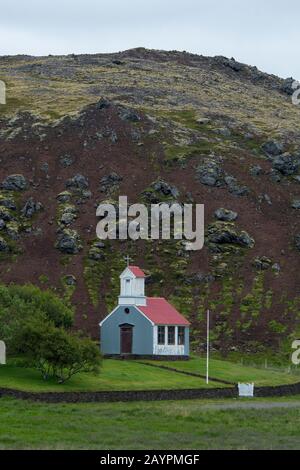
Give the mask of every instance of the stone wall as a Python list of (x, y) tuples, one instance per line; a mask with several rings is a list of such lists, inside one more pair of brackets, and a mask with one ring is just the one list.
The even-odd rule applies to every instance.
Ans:
[[(0, 388), (0, 398), (5, 397), (50, 403), (80, 403), (103, 402), (119, 402), (142, 401), (186, 400), (193, 399), (211, 399), (238, 398), (238, 390), (236, 386), (234, 387), (203, 389), (164, 390), (124, 391), (110, 391), (88, 392), (41, 392), (39, 393)], [(255, 397), (267, 397), (290, 396), (300, 395), (300, 383), (295, 384), (270, 387), (256, 387), (254, 391)]]
[(20, 391), (8, 389), (0, 389), (0, 397), (11, 397), (11, 398), (52, 403), (58, 403), (63, 402), (67, 403), (102, 402), (118, 402), (141, 401), (183, 400), (188, 399), (224, 398), (236, 398), (238, 393), (236, 387), (226, 388), (202, 389), (165, 390), (128, 391), (112, 391), (90, 392), (45, 392), (37, 393)]

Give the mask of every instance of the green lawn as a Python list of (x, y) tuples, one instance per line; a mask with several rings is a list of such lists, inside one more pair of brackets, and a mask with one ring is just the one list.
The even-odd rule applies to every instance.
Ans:
[[(35, 370), (8, 365), (4, 366), (0, 366), (0, 387), (37, 392), (38, 391), (90, 391), (113, 390), (137, 390), (160, 389), (208, 388), (204, 380), (156, 368), (130, 361), (104, 360), (102, 369), (100, 373), (96, 375), (88, 374), (80, 374), (75, 376), (69, 381), (62, 385), (60, 385), (53, 381), (44, 381), (39, 373)], [(221, 387), (225, 385), (211, 383), (209, 387)]]
[[(0, 449), (118, 449), (164, 449), (198, 449), (300, 449), (300, 408), (257, 409), (240, 409), (222, 410), (210, 408), (215, 402), (200, 401), (127, 403), (79, 404), (43, 404), (12, 400), (3, 397), (0, 401)], [(232, 403), (239, 404), (238, 400), (229, 400), (223, 403)], [(263, 403), (259, 399), (253, 403)]]
[[(122, 361), (105, 359), (100, 373), (96, 375), (88, 374), (79, 374), (62, 386), (51, 380), (45, 382), (36, 370), (8, 365), (0, 367), (0, 387), (31, 391), (90, 391), (113, 390), (138, 390), (161, 389), (205, 388), (222, 387), (227, 386), (220, 383), (212, 382), (207, 386), (203, 378), (192, 377), (170, 371), (152, 367), (133, 361)], [(216, 379), (234, 382), (253, 382), (258, 386), (294, 383), (300, 380), (298, 376), (291, 374), (250, 367), (226, 361), (211, 359), (210, 364), (210, 375)], [(156, 365), (164, 365), (184, 371), (188, 371), (205, 375), (205, 358), (193, 358), (188, 361), (146, 361)]]
[[(282, 372), (276, 372), (266, 369), (260, 369), (222, 360), (210, 359), (210, 376), (220, 380), (225, 380), (236, 383), (241, 382), (254, 382), (257, 386), (276, 385), (295, 383), (300, 382), (300, 378), (299, 376)], [(193, 357), (188, 361), (160, 361), (159, 363), (156, 361), (146, 361), (151, 363), (164, 365), (185, 371), (196, 373), (204, 375), (206, 374), (206, 362), (205, 358), (197, 358)]]

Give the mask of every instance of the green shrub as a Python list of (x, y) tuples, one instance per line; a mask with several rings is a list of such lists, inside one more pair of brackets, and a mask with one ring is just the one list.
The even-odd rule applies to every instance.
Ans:
[(7, 344), (9, 353), (15, 352), (12, 346), (15, 334), (22, 326), (26, 322), (33, 319), (39, 320), (42, 324), (48, 322), (59, 328), (70, 328), (73, 323), (73, 318), (74, 314), (73, 309), (51, 291), (49, 290), (43, 291), (37, 287), (32, 285), (26, 285), (22, 286), (16, 285), (12, 285), (8, 286), (0, 285), (0, 336)]
[(37, 318), (24, 324), (20, 330), (14, 336), (15, 348), (21, 354), (27, 358), (28, 364), (40, 371), (45, 381), (50, 377), (56, 379), (59, 383), (63, 383), (68, 380), (74, 375), (81, 372), (98, 372), (101, 361), (100, 351), (94, 342), (87, 338), (82, 338), (77, 334), (73, 334), (61, 328), (56, 327), (50, 323), (47, 324), (41, 323)]

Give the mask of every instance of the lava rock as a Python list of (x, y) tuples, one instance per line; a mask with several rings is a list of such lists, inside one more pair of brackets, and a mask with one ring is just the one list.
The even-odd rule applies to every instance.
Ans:
[(69, 167), (70, 166), (74, 163), (74, 159), (71, 155), (67, 154), (66, 155), (62, 155), (60, 158), (60, 164), (65, 168)]
[(263, 195), (259, 195), (258, 199), (260, 203), (266, 202), (267, 204), (272, 205), (272, 201), (269, 195), (267, 194), (261, 194)]
[(98, 241), (94, 243), (93, 246), (100, 249), (105, 249), (106, 247), (105, 243), (102, 242), (102, 241)]
[(14, 211), (18, 208), (17, 207), (14, 200), (10, 198), (8, 198), (2, 197), (4, 198), (0, 198), (0, 206), (1, 206)]
[(224, 185), (224, 175), (225, 177), (224, 171), (218, 162), (211, 160), (206, 160), (198, 166), (196, 171), (197, 177), (202, 184), (213, 187), (219, 187)]
[(115, 172), (113, 172), (101, 178), (100, 183), (100, 191), (105, 193), (109, 193), (112, 192), (119, 187), (119, 183), (123, 180), (123, 178)]
[(88, 254), (88, 258), (94, 261), (99, 261), (105, 259), (105, 255), (103, 253), (101, 249), (94, 245), (94, 246), (91, 247)]
[(152, 187), (153, 187), (154, 191), (159, 192), (166, 196), (171, 196), (175, 199), (179, 197), (179, 193), (178, 189), (174, 186), (172, 186), (163, 180), (158, 180), (158, 181), (154, 183)]
[(122, 120), (133, 122), (138, 122), (140, 121), (140, 117), (139, 116), (135, 111), (128, 109), (125, 108), (120, 111), (120, 116)]
[(197, 283), (195, 284), (202, 283), (207, 284), (215, 281), (215, 277), (214, 276), (210, 274), (206, 274), (199, 272), (200, 273), (195, 273), (189, 276), (185, 277), (184, 282), (189, 285), (192, 284)]
[(227, 185), (229, 189), (229, 192), (237, 196), (242, 196), (247, 195), (250, 191), (248, 187), (246, 186), (241, 186), (237, 181), (237, 179), (232, 176), (229, 175), (225, 177), (225, 182)]
[(69, 254), (77, 254), (82, 248), (82, 246), (80, 238), (77, 232), (73, 230), (67, 229), (66, 229), (59, 233), (57, 241), (55, 245), (55, 247), (61, 251), (62, 253)]
[(19, 239), (19, 227), (17, 223), (13, 222), (10, 222), (6, 224), (6, 233), (9, 237), (10, 239), (14, 240), (14, 241)]
[(239, 233), (236, 231), (233, 223), (223, 222), (219, 221), (210, 225), (208, 231), (208, 241), (213, 244), (219, 245), (226, 244), (233, 244), (248, 248), (252, 248), (255, 243), (254, 239), (250, 237), (250, 236), (247, 232), (243, 231)]
[(292, 208), (294, 209), (298, 209), (296, 210), (300, 209), (300, 199), (294, 199), (292, 202)]
[(276, 273), (280, 273), (281, 269), (281, 267), (279, 263), (274, 263), (272, 266), (272, 270)]
[(61, 216), (61, 217), (59, 222), (64, 225), (70, 225), (77, 219), (77, 215), (70, 212), (64, 212)]
[(56, 199), (57, 199), (59, 203), (66, 203), (71, 201), (72, 195), (70, 192), (66, 191), (64, 191), (57, 195)]
[(0, 207), (0, 219), (5, 220), (3, 221), (8, 222), (14, 220), (14, 218), (8, 209), (4, 207)]
[(109, 108), (111, 104), (107, 99), (103, 98), (102, 98), (96, 103), (95, 107), (100, 110), (107, 109)]
[(286, 94), (292, 96), (295, 90), (293, 87), (293, 85), (295, 81), (295, 79), (291, 77), (290, 77), (286, 79), (285, 79), (282, 84), (280, 89)]
[(171, 185), (165, 181), (160, 179), (151, 184), (150, 187), (143, 191), (142, 195), (145, 200), (149, 203), (154, 204), (158, 204), (162, 202), (170, 204), (175, 203), (180, 193), (176, 187)]
[(235, 212), (227, 209), (221, 208), (220, 208), (216, 210), (214, 215), (218, 220), (223, 221), (231, 222), (236, 220), (238, 216), (239, 215)]
[(226, 138), (229, 138), (231, 136), (231, 132), (230, 129), (226, 128), (217, 128), (219, 129), (215, 129), (215, 133), (216, 133)]
[(276, 183), (280, 183), (281, 181), (282, 176), (280, 172), (274, 169), (271, 169), (270, 176), (272, 181)]
[(66, 275), (64, 278), (65, 284), (69, 286), (75, 286), (77, 284), (77, 280), (75, 276), (71, 275)]
[(77, 213), (78, 211), (75, 206), (71, 205), (66, 205), (63, 209), (60, 218), (59, 223), (63, 224), (64, 225), (69, 225), (74, 222), (77, 218)]
[(83, 190), (88, 189), (89, 185), (88, 179), (82, 175), (81, 174), (77, 174), (72, 178), (66, 181), (66, 187), (69, 188), (76, 190)]
[(272, 265), (272, 260), (266, 257), (267, 256), (261, 256), (263, 257), (258, 257), (253, 261), (253, 265), (256, 269), (261, 270), (268, 270)]
[(258, 176), (262, 174), (262, 167), (259, 165), (255, 165), (250, 168), (249, 172), (251, 176)]
[(298, 172), (300, 165), (300, 158), (291, 154), (287, 152), (283, 154), (276, 157), (273, 161), (272, 165), (273, 169), (277, 170), (278, 171), (285, 176), (293, 175)]
[(21, 213), (24, 217), (28, 218), (32, 218), (37, 212), (41, 211), (43, 207), (41, 203), (39, 202), (35, 202), (32, 197), (28, 199), (21, 211)]
[(9, 247), (6, 241), (1, 237), (0, 238), (0, 252), (7, 252), (9, 251)]
[(22, 191), (28, 188), (28, 183), (26, 179), (23, 175), (19, 174), (14, 174), (16, 175), (9, 175), (2, 183), (2, 188), (6, 190), (13, 191)]
[(261, 146), (261, 147), (264, 152), (269, 156), (270, 156), (274, 157), (282, 154), (283, 152), (283, 145), (274, 140), (270, 140), (266, 142)]

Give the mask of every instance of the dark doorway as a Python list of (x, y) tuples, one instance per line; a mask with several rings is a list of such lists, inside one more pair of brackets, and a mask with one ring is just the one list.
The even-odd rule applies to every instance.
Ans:
[(121, 350), (121, 354), (131, 354), (132, 352), (132, 342), (133, 330), (133, 326), (131, 325), (125, 324), (127, 325), (120, 325), (120, 336)]

